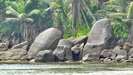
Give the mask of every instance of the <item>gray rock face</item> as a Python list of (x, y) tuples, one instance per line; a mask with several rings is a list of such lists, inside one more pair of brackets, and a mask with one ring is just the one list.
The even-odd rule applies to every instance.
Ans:
[(109, 52), (111, 52), (111, 50), (105, 49), (101, 52), (100, 56), (104, 57), (105, 58), (109, 56)]
[(117, 55), (116, 53), (111, 52), (111, 54), (110, 58), (114, 60), (116, 59)]
[(128, 53), (130, 50), (133, 46), (133, 44), (128, 42), (126, 42), (123, 47), (123, 49), (127, 51)]
[(54, 50), (56, 47), (58, 43), (58, 42), (62, 36), (61, 32), (57, 29), (55, 28), (51, 28), (49, 29), (48, 29), (43, 32), (39, 34), (31, 46), (28, 52), (28, 58), (30, 59), (35, 58), (39, 51), (49, 49)]
[(127, 59), (127, 51), (125, 50), (120, 50), (118, 53), (118, 54), (116, 58), (117, 61), (120, 61), (122, 59)]
[(59, 43), (57, 47), (54, 51), (55, 52), (53, 52), (56, 58), (56, 60), (63, 61), (69, 60), (73, 60), (71, 48), (73, 45), (73, 43), (68, 40), (64, 39), (61, 39), (59, 42)]
[(111, 59), (107, 58), (106, 58), (102, 61), (105, 63), (112, 63)]
[(28, 42), (26, 41), (24, 42), (23, 42), (19, 44), (13, 46), (12, 49), (15, 49), (22, 48), (26, 45), (28, 45)]
[(13, 49), (5, 52), (4, 53), (0, 58), (2, 60), (20, 60), (21, 58), (22, 57), (27, 54), (27, 50), (21, 49)]
[(94, 53), (90, 54), (85, 54), (87, 55), (83, 56), (82, 61), (90, 61), (99, 60), (99, 55), (96, 54), (98, 53)]
[(80, 50), (80, 48), (76, 46), (75, 46), (71, 48), (73, 53), (75, 54), (79, 54)]
[(132, 47), (128, 53), (128, 56), (131, 56), (133, 53), (133, 49)]
[(83, 55), (88, 54), (97, 53), (95, 54), (100, 55), (100, 53), (103, 49), (108, 48), (110, 48), (112, 46), (113, 48), (114, 42), (114, 35), (112, 30), (112, 26), (110, 24), (110, 20), (106, 19), (102, 19), (98, 21), (93, 25), (93, 26), (89, 36), (86, 44), (83, 50)]
[(55, 58), (52, 51), (50, 50), (43, 50), (45, 51), (40, 51), (37, 55), (35, 59), (35, 62), (51, 62), (55, 60)]
[(85, 44), (83, 43), (78, 47), (80, 48), (79, 59), (80, 60), (82, 60), (83, 56), (83, 49)]
[(62, 46), (66, 45), (70, 47), (74, 46), (72, 42), (68, 40), (64, 39), (61, 39), (58, 44), (58, 46)]
[(0, 43), (0, 51), (4, 51), (8, 50), (7, 44), (5, 43)]
[(71, 41), (76, 45), (77, 44), (86, 43), (87, 41), (88, 36), (81, 36)]
[(119, 53), (119, 51), (123, 48), (119, 46), (115, 46), (113, 50), (111, 51), (117, 54)]

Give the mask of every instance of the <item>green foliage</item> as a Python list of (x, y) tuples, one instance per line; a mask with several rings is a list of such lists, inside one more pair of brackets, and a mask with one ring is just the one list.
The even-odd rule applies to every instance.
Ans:
[(130, 32), (129, 27), (126, 23), (127, 22), (119, 21), (113, 21), (111, 24), (113, 25), (114, 35), (115, 33), (116, 37), (121, 38), (119, 37), (127, 38), (129, 33)]
[(131, 2), (128, 10), (127, 17), (129, 19), (133, 19), (133, 2)]
[(83, 26), (79, 26), (78, 29), (78, 33), (77, 31), (76, 37), (83, 36), (84, 35), (88, 36), (90, 33), (90, 29), (86, 28), (88, 27)]
[[(4, 33), (8, 33), (10, 34), (15, 31), (20, 32), (20, 25), (27, 23), (30, 25), (35, 25), (41, 30), (52, 27), (52, 25), (57, 28), (61, 25), (64, 30), (65, 33), (64, 38), (68, 38), (72, 36), (73, 31), (72, 30), (73, 12), (73, 0), (0, 0), (0, 32)], [(75, 37), (78, 37), (84, 35), (89, 35), (90, 30), (93, 25), (95, 21), (104, 18), (108, 18), (113, 21), (111, 23), (113, 27), (115, 35), (118, 37), (122, 37), (126, 38), (128, 35), (130, 31), (130, 27), (127, 23), (127, 22), (123, 20), (128, 19), (133, 19), (133, 4), (132, 0), (84, 0), (80, 0), (81, 6), (80, 11), (79, 9), (77, 13), (79, 14), (77, 15), (78, 19), (75, 28), (76, 29), (77, 29), (76, 33), (77, 32)], [(59, 17), (60, 19), (61, 24), (59, 24), (59, 20), (58, 22)], [(62, 11), (57, 11), (57, 9), (59, 9)], [(101, 3), (100, 5), (100, 1), (102, 1)], [(129, 5), (130, 3), (130, 7)], [(128, 11), (127, 9), (128, 7)], [(51, 19), (52, 17), (52, 21)]]
[[(86, 28), (88, 27), (82, 26), (78, 26), (78, 32), (76, 33), (76, 37), (83, 36), (84, 35), (88, 36), (90, 33), (90, 29)], [(66, 39), (72, 36), (72, 29), (69, 28), (66, 34), (67, 35), (64, 35), (65, 40)]]
[(67, 33), (62, 37), (65, 39), (66, 39), (72, 36), (72, 30), (71, 30), (67, 31)]
[[(12, 32), (17, 31), (19, 33), (21, 29), (21, 26), (26, 23), (30, 24), (28, 25), (33, 25), (42, 26), (41, 29), (45, 28), (44, 27), (48, 28), (51, 27), (52, 24), (51, 19), (49, 22), (50, 16), (49, 18), (50, 14), (49, 16), (45, 11), (45, 9), (49, 7), (49, 4), (45, 3), (43, 0), (38, 2), (35, 0), (3, 0), (5, 1), (0, 1), (0, 32), (7, 34), (11, 34)], [(37, 6), (35, 5), (37, 2)]]
[(9, 23), (5, 21), (3, 21), (0, 25), (0, 32), (1, 32), (8, 35), (13, 34), (11, 33), (15, 31), (16, 33), (20, 33), (19, 26), (20, 25), (19, 22), (12, 21), (12, 23)]

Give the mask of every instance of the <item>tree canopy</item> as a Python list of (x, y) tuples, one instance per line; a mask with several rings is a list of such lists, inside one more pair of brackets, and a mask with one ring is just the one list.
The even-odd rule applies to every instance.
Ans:
[(133, 14), (133, 4), (132, 0), (0, 0), (0, 33), (6, 35), (11, 35), (11, 34), (16, 37), (22, 37), (23, 40), (33, 40), (30, 38), (32, 38), (36, 37), (39, 33), (46, 29), (51, 27), (55, 27), (59, 29), (63, 33), (63, 37), (66, 38), (73, 36), (77, 37), (83, 35), (89, 35), (90, 30), (94, 23), (98, 20), (103, 18), (107, 18), (111, 20), (111, 23), (113, 27), (115, 35), (119, 38), (120, 37), (127, 38), (130, 33), (132, 24)]

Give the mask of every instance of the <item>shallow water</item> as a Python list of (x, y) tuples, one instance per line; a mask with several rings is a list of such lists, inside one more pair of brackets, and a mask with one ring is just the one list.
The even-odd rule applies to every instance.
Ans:
[(75, 63), (68, 63), (70, 64), (66, 63), (18, 63), (12, 64), (6, 63), (8, 64), (4, 63), (1, 63), (0, 66), (0, 75), (133, 75), (133, 64), (93, 64), (85, 63), (87, 64)]

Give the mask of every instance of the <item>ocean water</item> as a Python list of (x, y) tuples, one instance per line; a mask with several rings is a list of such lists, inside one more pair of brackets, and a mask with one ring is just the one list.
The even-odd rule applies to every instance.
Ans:
[(0, 75), (133, 75), (133, 64), (95, 64), (83, 63), (85, 64), (77, 63), (0, 63)]

